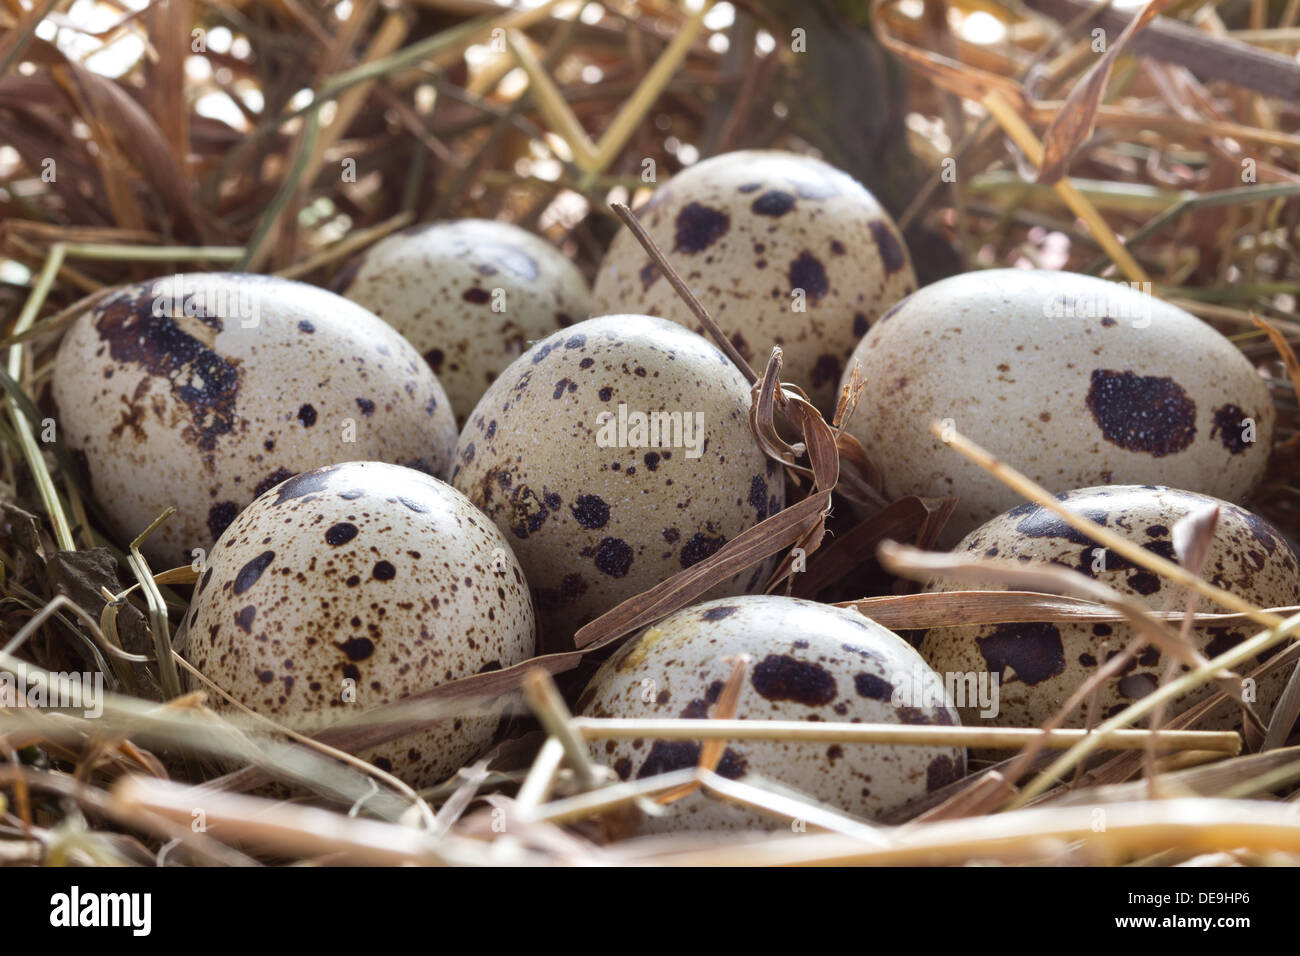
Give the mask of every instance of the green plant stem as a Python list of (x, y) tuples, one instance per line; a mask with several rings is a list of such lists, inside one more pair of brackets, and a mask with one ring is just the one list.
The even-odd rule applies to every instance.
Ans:
[[(1195, 208), (1207, 208), (1251, 202), (1284, 199), (1300, 195), (1300, 183), (1283, 183), (1266, 185), (1251, 185), (1203, 194), (1181, 200), (1153, 218), (1126, 240), (1125, 247), (1132, 250), (1140, 243), (1189, 210)], [(1103, 254), (1081, 271), (1091, 274), (1098, 272), (1112, 261)]]
[[(18, 439), (44, 505), (50, 517), (58, 547), (63, 550), (76, 550), (75, 541), (52, 477), (49, 472), (29, 421), (11, 398), (8, 405)], [(67, 254), (67, 246), (57, 242), (51, 249), (13, 329), (13, 334), (21, 334), (31, 327), (50, 291)], [(15, 382), (19, 381), (22, 372), (23, 346), (18, 343), (9, 349), (8, 374)]]
[(143, 541), (176, 511), (175, 506), (168, 506), (130, 545), (129, 563), (139, 582), (148, 606), (151, 623), (151, 631), (159, 666), (159, 677), (165, 700), (180, 696), (181, 690), (178, 671), (172, 653), (167, 606), (149, 567), (140, 550)]

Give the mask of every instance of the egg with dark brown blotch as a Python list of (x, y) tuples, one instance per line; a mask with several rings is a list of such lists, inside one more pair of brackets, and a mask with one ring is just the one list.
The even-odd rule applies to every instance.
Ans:
[[(910, 256), (895, 223), (871, 193), (849, 175), (816, 158), (775, 150), (745, 150), (714, 156), (677, 173), (637, 210), (637, 217), (745, 359), (761, 374), (776, 344), (784, 350), (783, 379), (802, 387), (828, 418), (834, 412), (841, 372), (858, 341), (882, 312), (917, 286)], [(629, 230), (618, 233), (599, 269), (593, 291), (593, 313), (637, 311), (666, 317), (700, 332), (704, 331)]]
[(510, 223), (471, 219), (420, 225), (383, 239), (350, 263), (335, 281), (334, 289), (383, 318), (414, 345), (437, 375), (458, 415), (458, 428), (496, 376), (532, 342), (590, 316), (590, 294), (584, 277), (562, 252), (541, 237)]
[[(1039, 726), (1052, 717), (1081, 684), (1134, 641), (1137, 632), (1126, 623), (1034, 623), (932, 628), (919, 645), (922, 655), (936, 670), (998, 677), (1000, 705), (982, 720), (971, 707), (961, 709), (967, 725)], [(1283, 536), (1259, 516), (1235, 505), (1203, 495), (1157, 486), (1107, 486), (1081, 489), (1057, 496), (1064, 506), (1159, 556), (1174, 561), (1173, 526), (1185, 516), (1217, 504), (1220, 515), (1201, 576), (1258, 608), (1300, 605), (1300, 577), (1295, 556)], [(1061, 565), (1082, 573), (1153, 610), (1182, 608), (1185, 589), (1134, 563), (1079, 532), (1049, 510), (1031, 502), (1008, 511), (969, 534), (953, 553), (1006, 560)], [(1164, 679), (1170, 656), (1150, 645), (1101, 686), (1098, 697), (1098, 718), (1106, 719), (1153, 691)], [(1208, 658), (1225, 652), (1260, 630), (1255, 624), (1243, 621), (1195, 626), (1191, 634), (1196, 647)], [(1257, 711), (1266, 721), (1291, 670), (1280, 667), (1258, 681), (1253, 691)], [(1241, 725), (1239, 708), (1225, 702), (1199, 725), (1206, 729), (1237, 729)], [(1203, 685), (1172, 702), (1167, 712), (1170, 717), (1214, 693), (1215, 687)], [(970, 583), (935, 583), (929, 590), (948, 591), (973, 587)], [(1077, 709), (1066, 726), (1082, 726), (1086, 713)], [(1257, 657), (1237, 670), (1242, 676), (1265, 660)], [(1200, 611), (1227, 611), (1202, 601)], [(1189, 668), (1179, 663), (1173, 674), (1180, 677)]]
[(411, 344), (373, 314), (333, 293), (299, 282), (251, 274), (185, 274), (122, 287), (88, 309), (68, 329), (55, 360), (52, 389), (61, 434), (123, 542), (142, 532), (170, 504), (178, 511), (142, 544), (149, 561), (166, 566), (191, 562), (195, 548), (207, 551), (242, 509), (258, 495), (296, 473), (338, 461), (368, 459), (406, 465), (434, 475), (444, 475), (455, 440), (454, 416), (442, 387)]
[[(590, 319), (540, 341), (496, 379), (469, 418), (456, 449), (451, 482), (498, 524), (513, 546), (536, 597), (543, 645), (549, 649), (570, 647), (574, 630), (612, 607), (714, 554), (729, 540), (785, 506), (783, 475), (760, 447), (749, 425), (750, 388), (745, 378), (716, 346), (678, 324), (649, 316), (621, 315)], [(760, 589), (771, 566), (767, 561), (717, 584), (717, 596)]]
[[(187, 619), (186, 660), (243, 705), (294, 730), (309, 734), (380, 706), (467, 676), (518, 664), (534, 654), (534, 612), (525, 579), (509, 545), (494, 524), (449, 485), (408, 468), (373, 462), (351, 462), (302, 473), (273, 488), (242, 512), (220, 538), (198, 583)], [(359, 756), (417, 786), (430, 786), (481, 754), (491, 741), (504, 701), (471, 706), (414, 734), (360, 751)], [(234, 709), (212, 694), (209, 703), (221, 712)]]
[[(681, 610), (629, 640), (600, 668), (578, 701), (579, 712), (586, 717), (634, 719), (716, 718), (717, 704), (741, 654), (750, 656), (733, 718), (757, 720), (787, 720), (957, 726), (957, 711), (948, 705), (938, 678), (910, 645), (891, 631), (855, 611), (788, 597), (760, 595), (715, 600)], [(833, 809), (866, 818), (878, 818), (965, 775), (966, 755), (961, 747), (768, 740), (728, 740), (715, 772), (728, 779), (756, 777), (800, 792)], [(592, 758), (613, 768), (622, 780), (638, 780), (697, 765), (702, 751), (700, 741), (644, 739), (591, 739)], [(767, 829), (782, 826), (778, 819), (698, 792), (667, 806), (665, 816), (647, 819), (646, 831)]]
[(1270, 452), (1276, 414), (1265, 382), (1242, 352), (1203, 320), (1138, 288), (1079, 274), (1036, 270), (996, 269), (958, 275), (927, 286), (902, 301), (870, 329), (855, 352), (843, 379), (859, 361), (865, 386), (848, 427), (882, 473), (886, 496), (956, 497), (959, 501), (939, 541), (944, 548), (1019, 501), (1017, 494), (991, 474), (948, 447), (930, 431), (931, 422), (942, 421), (1055, 493), (1098, 484), (1164, 484), (1235, 501), (1243, 501), (1261, 480)]

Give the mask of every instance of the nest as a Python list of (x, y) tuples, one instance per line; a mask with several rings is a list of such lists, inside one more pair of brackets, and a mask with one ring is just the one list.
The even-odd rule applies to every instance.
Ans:
[[(1199, 10), (1155, 0), (1141, 14), (1069, 0), (1030, 0), (1026, 8), (971, 2), (736, 2), (689, 11), (668, 0), (511, 8), (486, 0), (319, 4), (154, 2), (135, 9), (100, 3), (93, 22), (74, 22), (54, 3), (9, 6), (0, 48), (0, 306), (9, 318), (0, 465), (1, 665), (47, 687), (63, 672), (96, 667), (112, 686), (97, 717), (21, 707), (0, 710), (0, 858), (3, 862), (251, 865), (288, 859), (335, 864), (824, 863), (1265, 863), (1300, 859), (1300, 825), (1286, 804), (1300, 795), (1300, 749), (1287, 745), (1300, 694), (1286, 694), (1270, 724), (1238, 734), (1186, 730), (1210, 707), (1232, 706), (1224, 692), (1189, 713), (1165, 713), (1165, 703), (1271, 652), (1270, 667), (1295, 668), (1296, 609), (1249, 607), (1180, 565), (1104, 542), (1259, 630), (1255, 637), (1169, 683), (1090, 730), (938, 728), (727, 720), (725, 691), (714, 718), (629, 728), (573, 716), (551, 676), (695, 598), (731, 572), (801, 545), (813, 560), (793, 578), (787, 555), (768, 587), (825, 597), (850, 576), (871, 588), (847, 601), (894, 630), (1013, 620), (1132, 620), (1116, 596), (992, 565), (965, 567), (929, 552), (949, 502), (883, 498), (872, 462), (839, 427), (854, 408), (851, 387), (830, 424), (779, 378), (779, 358), (755, 371), (753, 425), (767, 451), (785, 465), (797, 500), (707, 560), (582, 628), (578, 652), (456, 682), (310, 740), (253, 718), (222, 721), (180, 688), (172, 639), (194, 571), (150, 569), (133, 542), (112, 540), (64, 451), (39, 439), (51, 362), (62, 328), (108, 287), (181, 269), (255, 270), (326, 284), (347, 257), (409, 223), (468, 216), (505, 219), (547, 235), (589, 275), (647, 190), (641, 171), (653, 160), (661, 180), (701, 157), (748, 146), (815, 152), (856, 174), (892, 207), (927, 280), (972, 267), (1031, 264), (1143, 282), (1229, 335), (1267, 378), (1280, 416), (1269, 473), (1252, 505), (1294, 540), (1300, 525), (1296, 472), (1299, 365), (1291, 349), (1300, 284), (1300, 73), (1295, 4)], [(791, 793), (717, 774), (723, 741), (738, 738), (992, 746), (1009, 756), (879, 822), (860, 821)], [(516, 734), (442, 784), (422, 793), (348, 753), (513, 689), (528, 703)], [(646, 813), (700, 789), (770, 815), (773, 831), (718, 839), (680, 835), (623, 841)], [(624, 783), (590, 760), (586, 741), (616, 732), (702, 741), (700, 766)], [(899, 581), (979, 571), (1017, 590), (912, 595)], [(959, 435), (949, 444), (1046, 508), (1055, 498)], [(837, 498), (859, 503), (870, 517), (827, 538), (827, 516)], [(1194, 610), (1140, 616), (1144, 635), (1207, 617)], [(273, 778), (310, 791), (310, 801), (250, 795)], [(1062, 512), (1077, 529), (1104, 541), (1105, 529)]]

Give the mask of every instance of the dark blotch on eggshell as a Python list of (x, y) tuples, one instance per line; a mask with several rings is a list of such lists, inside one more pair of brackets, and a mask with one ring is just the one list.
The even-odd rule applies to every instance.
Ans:
[(813, 707), (830, 703), (836, 697), (836, 683), (832, 674), (818, 663), (801, 661), (791, 656), (769, 654), (754, 667), (750, 681), (756, 692), (768, 700), (787, 700)]
[(1014, 670), (1017, 679), (1029, 685), (1034, 685), (1063, 672), (1065, 663), (1063, 646), (1059, 629), (1052, 623), (999, 624), (988, 636), (977, 639), (979, 649), (991, 672), (998, 673), (1005, 681), (1007, 668)]
[(539, 609), (550, 611), (557, 610), (571, 603), (587, 591), (588, 587), (587, 580), (580, 574), (575, 572), (565, 575), (559, 588), (536, 588), (534, 591)]
[(619, 578), (625, 576), (630, 568), (634, 555), (632, 548), (623, 540), (611, 537), (606, 537), (600, 543), (595, 554), (595, 564), (600, 571), (612, 577)]
[(254, 497), (258, 497), (285, 481), (293, 477), (295, 473), (285, 468), (281, 467), (276, 470), (259, 481), (254, 490)]
[(224, 501), (212, 505), (208, 514), (207, 525), (214, 540), (218, 539), (225, 530), (238, 514), (239, 508), (235, 502)]
[(816, 302), (826, 295), (829, 290), (829, 280), (822, 262), (810, 252), (806, 250), (790, 263), (788, 275), (791, 290), (802, 289), (809, 301)]
[(275, 552), (270, 549), (261, 553), (246, 563), (237, 574), (233, 586), (234, 594), (239, 595), (249, 590), (257, 581), (265, 570), (275, 558)]
[(756, 519), (760, 521), (766, 517), (766, 511), (768, 500), (768, 485), (763, 475), (754, 475), (751, 480), (748, 502), (756, 512)]
[[(1048, 509), (1033, 503), (1026, 503), (1015, 508), (1008, 512), (1008, 517), (1021, 517), (1015, 529), (1021, 535), (1034, 538), (1061, 538), (1080, 545), (1091, 546), (1097, 544), (1092, 538), (1079, 531)], [(1110, 518), (1106, 512), (1098, 509), (1080, 509), (1075, 512), (1099, 525), (1105, 526)]]
[(893, 273), (904, 267), (906, 260), (904, 249), (897, 236), (887, 223), (881, 220), (874, 220), (869, 223), (869, 227), (887, 273)]
[(691, 202), (681, 209), (676, 219), (676, 227), (674, 251), (689, 254), (697, 253), (703, 251), (728, 232), (730, 225), (730, 217), (724, 212), (704, 205), (698, 202)]
[(927, 767), (927, 793), (932, 792), (957, 781), (962, 775), (962, 769), (949, 755), (940, 755), (933, 758)]
[(782, 190), (769, 190), (755, 199), (751, 205), (751, 210), (757, 215), (772, 217), (780, 217), (792, 209), (796, 201), (795, 196)]
[(1227, 404), (1214, 410), (1211, 437), (1219, 439), (1224, 448), (1234, 455), (1243, 453), (1250, 446), (1243, 436), (1245, 425), (1244, 420), (1248, 417), (1243, 410), (1234, 404)]
[[(276, 504), (279, 505), (291, 500), (322, 492), (328, 483), (330, 473), (334, 466), (315, 470), (297, 475), (283, 482), (278, 488), (276, 494)], [(358, 491), (358, 496), (364, 493)]]
[(358, 533), (357, 527), (349, 522), (339, 522), (330, 527), (325, 533), (325, 539), (328, 544), (335, 547), (343, 545), (355, 538)]
[(680, 554), (680, 563), (683, 568), (688, 568), (704, 560), (713, 554), (727, 542), (723, 535), (710, 536), (703, 533), (696, 533), (682, 548)]
[[(167, 315), (153, 316), (154, 295), (142, 294), (132, 298), (123, 298), (100, 307), (95, 314), (95, 328), (101, 340), (108, 344), (111, 356), (118, 362), (138, 365), (151, 375), (166, 379), (174, 396), (188, 408), (191, 420), (182, 433), (184, 438), (204, 452), (212, 452), (220, 437), (235, 429), (237, 417), (235, 410), (239, 387), (239, 372), (236, 366), (180, 327), (176, 320)], [(198, 319), (219, 333), (223, 327), (220, 318), (200, 314)]]
[(367, 659), (373, 655), (375, 648), (374, 642), (368, 638), (362, 637), (356, 637), (337, 645), (351, 661), (358, 662)]
[(870, 673), (860, 672), (854, 676), (855, 689), (858, 694), (865, 698), (883, 701), (888, 701), (892, 699), (894, 688), (890, 682)]
[(814, 387), (818, 387), (828, 382), (837, 382), (842, 374), (842, 366), (840, 361), (835, 355), (823, 354), (817, 358), (811, 374), (811, 380)]
[(609, 505), (598, 495), (580, 495), (570, 509), (575, 519), (582, 527), (590, 529), (597, 529), (604, 526), (608, 522), (610, 515)]
[(1183, 451), (1192, 443), (1196, 434), (1196, 406), (1184, 389), (1170, 377), (1140, 376), (1131, 371), (1096, 369), (1091, 374), (1091, 383), (1086, 402), (1104, 437), (1112, 443), (1128, 451), (1148, 453), (1157, 458)]

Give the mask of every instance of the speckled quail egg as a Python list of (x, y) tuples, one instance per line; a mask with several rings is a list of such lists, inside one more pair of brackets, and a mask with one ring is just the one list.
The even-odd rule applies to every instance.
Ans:
[(353, 262), (335, 282), (336, 290), (380, 316), (408, 339), (421, 352), (445, 389), (458, 416), (458, 427), (497, 375), (535, 340), (590, 316), (590, 294), (583, 275), (561, 252), (544, 239), (509, 223), (470, 219), (418, 226), (380, 241)]
[(341, 460), (371, 459), (401, 464), (443, 476), (456, 436), (454, 417), (443, 389), (410, 343), (368, 311), (330, 292), (299, 282), (247, 274), (190, 274), (121, 287), (78, 318), (63, 339), (54, 368), (53, 391), (61, 434), (82, 464), (94, 494), (125, 541), (135, 537), (170, 504), (178, 509), (143, 545), (151, 562), (189, 563), (193, 549), (209, 549), (242, 508), (266, 490), (298, 472)]
[[(998, 726), (1038, 726), (1051, 717), (1082, 683), (1135, 639), (1135, 630), (1127, 624), (1038, 622), (930, 629), (920, 643), (921, 654), (937, 671), (1001, 675), (997, 715), (985, 719)], [(1215, 533), (1202, 574), (1206, 580), (1262, 608), (1300, 604), (1300, 581), (1296, 559), (1283, 537), (1261, 518), (1233, 504), (1202, 495), (1158, 486), (1105, 486), (1077, 490), (1057, 496), (1072, 512), (1085, 516), (1162, 557), (1176, 561), (1171, 532), (1178, 519), (1216, 503), (1220, 509)], [(1006, 512), (966, 536), (955, 552), (984, 557), (1059, 564), (1077, 570), (1154, 609), (1182, 609), (1184, 589), (1098, 545), (1046, 509), (1030, 502)], [(1098, 713), (1105, 719), (1152, 691), (1162, 679), (1170, 659), (1150, 646), (1100, 689)], [(1208, 657), (1218, 656), (1259, 630), (1245, 622), (1219, 626), (1199, 626), (1193, 630), (1195, 644)], [(1285, 667), (1260, 680), (1256, 689), (1256, 709), (1266, 720), (1288, 675)], [(1200, 725), (1211, 730), (1240, 727), (1238, 708), (1225, 703)], [(1213, 688), (1202, 687), (1178, 699), (1167, 713), (1172, 715), (1212, 694)], [(966, 724), (981, 723), (970, 708), (961, 709)], [(933, 590), (954, 590), (971, 584), (934, 584)], [(1243, 674), (1264, 661), (1262, 657), (1238, 670)], [(1076, 711), (1071, 725), (1082, 726), (1084, 713)], [(1227, 610), (1201, 602), (1202, 611)]]
[[(600, 718), (710, 718), (739, 654), (751, 655), (734, 718), (745, 719), (952, 725), (959, 723), (935, 676), (914, 649), (896, 634), (857, 612), (795, 598), (759, 595), (711, 601), (681, 610), (627, 642), (601, 667), (578, 701), (582, 715)], [(799, 790), (826, 806), (872, 819), (965, 775), (964, 748), (870, 744), (837, 744), (747, 740), (728, 743), (716, 771), (732, 780), (750, 774)], [(612, 767), (623, 780), (643, 778), (699, 764), (700, 742), (646, 739), (591, 741), (592, 757)], [(648, 821), (649, 830), (762, 828), (773, 825), (767, 816), (698, 793), (671, 805), (669, 815)]]
[(1261, 479), (1269, 453), (1275, 413), (1264, 381), (1238, 349), (1207, 324), (1179, 308), (1129, 286), (1072, 273), (1003, 269), (968, 273), (934, 283), (909, 296), (872, 327), (854, 353), (866, 385), (849, 427), (882, 472), (887, 495), (957, 496), (959, 501), (940, 542), (945, 547), (1017, 502), (1016, 493), (942, 443), (930, 430), (931, 421), (942, 420), (1054, 492), (1098, 484), (1161, 483), (1240, 502)]
[[(384, 463), (350, 462), (304, 472), (271, 489), (238, 515), (215, 546), (192, 599), (184, 655), (197, 669), (249, 709), (307, 734), (363, 711), (468, 675), (518, 664), (534, 653), (534, 614), (525, 579), (511, 549), (496, 527), (449, 485), (414, 470)], [(437, 781), (482, 752), (492, 739), (501, 702), (487, 708), (440, 721), (415, 734), (365, 750), (360, 756), (420, 787)]]
[[(784, 349), (784, 379), (801, 386), (828, 417), (833, 413), (844, 363), (878, 315), (917, 286), (910, 258), (897, 227), (875, 198), (852, 177), (815, 158), (781, 151), (755, 150), (722, 154), (680, 171), (637, 210), (637, 216), (743, 356), (761, 373), (775, 344)], [(702, 332), (701, 327), (629, 231), (618, 234), (599, 269), (593, 292), (593, 313), (637, 311), (663, 316)]]
[[(748, 424), (750, 390), (747, 381), (716, 346), (681, 326), (653, 316), (619, 315), (588, 320), (542, 340), (508, 368), (486, 392), (461, 434), (454, 460), (451, 482), (499, 525), (515, 549), (537, 600), (542, 647), (570, 647), (574, 630), (619, 603), (712, 555), (728, 540), (784, 507), (783, 476), (761, 449)], [(765, 566), (761, 564), (718, 585), (718, 595), (751, 591), (762, 586)]]

